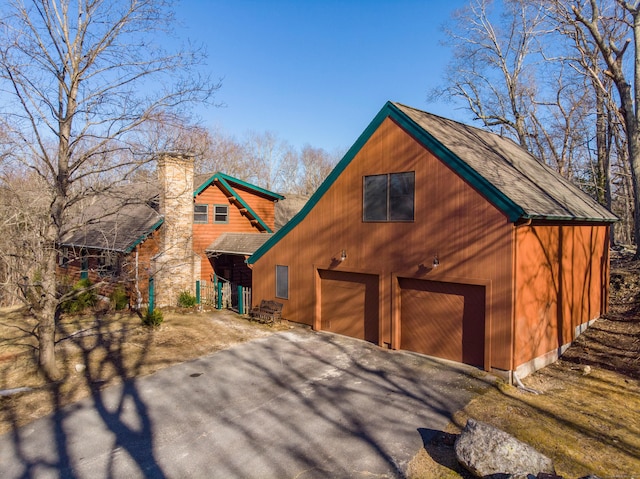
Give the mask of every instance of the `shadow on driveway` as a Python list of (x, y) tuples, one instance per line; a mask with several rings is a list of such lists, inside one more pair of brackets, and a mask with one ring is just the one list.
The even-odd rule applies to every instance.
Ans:
[(403, 477), (409, 461), (425, 443), (424, 431), (443, 430), (453, 414), (492, 382), (475, 368), (443, 362), (406, 352), (384, 350), (362, 341), (336, 335), (295, 329), (250, 342), (101, 391), (89, 398), (0, 438), (0, 472), (2, 477), (77, 478), (145, 477), (296, 478)]

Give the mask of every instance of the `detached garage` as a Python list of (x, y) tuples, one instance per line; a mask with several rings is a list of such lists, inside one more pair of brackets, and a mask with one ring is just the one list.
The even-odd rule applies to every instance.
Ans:
[(545, 166), (509, 139), (396, 103), (387, 103), (302, 210), (247, 260), (253, 271), (253, 302), (272, 298), (284, 304), (283, 317), (318, 329), (354, 337), (393, 349), (401, 349), (473, 365), (488, 370), (523, 376), (556, 359), (581, 331), (606, 310), (608, 298), (609, 229), (616, 217), (554, 171)]

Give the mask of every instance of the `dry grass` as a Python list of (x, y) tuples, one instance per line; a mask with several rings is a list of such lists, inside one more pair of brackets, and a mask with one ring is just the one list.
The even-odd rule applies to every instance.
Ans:
[(279, 329), (289, 327), (283, 324), (274, 328), (253, 323), (229, 311), (215, 311), (204, 313), (185, 311), (165, 312), (163, 325), (154, 329), (143, 326), (137, 314), (90, 314), (64, 317), (58, 325), (56, 351), (57, 361), (64, 378), (56, 384), (49, 384), (36, 373), (37, 356), (34, 320), (25, 316), (19, 309), (6, 309), (0, 311), (0, 390), (27, 388), (32, 390), (0, 397), (0, 434), (50, 413), (59, 407), (76, 401), (89, 395), (92, 388), (103, 388), (130, 378), (150, 374), (167, 366), (203, 356), (253, 338), (271, 334)]

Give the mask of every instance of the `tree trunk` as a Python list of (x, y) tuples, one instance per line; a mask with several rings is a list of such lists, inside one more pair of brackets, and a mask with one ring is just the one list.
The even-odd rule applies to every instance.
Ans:
[(56, 274), (56, 269), (57, 255), (55, 246), (56, 242), (51, 241), (46, 244), (45, 256), (42, 274), (43, 279), (41, 285), (37, 290), (40, 295), (40, 304), (41, 308), (38, 314), (38, 337), (39, 355), (38, 364), (40, 372), (43, 373), (48, 380), (54, 381), (60, 378), (60, 372), (56, 364), (55, 351), (55, 332), (59, 311)]

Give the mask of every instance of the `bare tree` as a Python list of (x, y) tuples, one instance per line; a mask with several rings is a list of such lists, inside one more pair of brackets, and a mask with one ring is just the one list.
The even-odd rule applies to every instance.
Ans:
[[(639, 241), (640, 231), (640, 112), (637, 105), (640, 98), (640, 58), (638, 50), (640, 43), (640, 13), (638, 1), (619, 0), (604, 2), (600, 0), (586, 0), (578, 2), (563, 0), (549, 2), (556, 16), (571, 26), (577, 39), (575, 46), (584, 58), (590, 53), (587, 45), (593, 44), (592, 52), (597, 52), (599, 57), (598, 61), (584, 61), (585, 72), (589, 75), (600, 97), (599, 110), (599, 121), (604, 123), (608, 117), (611, 126), (617, 121), (614, 116), (619, 115), (624, 128), (634, 203), (634, 240), (637, 246), (635, 258), (640, 259)], [(604, 149), (612, 144), (607, 139), (606, 127), (601, 122), (598, 126), (598, 148), (603, 156), (603, 160), (608, 161)], [(618, 108), (610, 108), (611, 90), (608, 86), (608, 81), (612, 81), (617, 93)], [(603, 163), (602, 168), (606, 168), (608, 164)]]
[(289, 143), (279, 138), (277, 134), (271, 131), (267, 131), (263, 133), (250, 132), (244, 145), (248, 160), (248, 171), (251, 176), (249, 180), (260, 186), (270, 190), (274, 190), (281, 187), (283, 175), (283, 168), (289, 163), (285, 160), (293, 154), (293, 149)]
[(322, 148), (314, 148), (309, 145), (305, 145), (302, 150), (300, 159), (302, 170), (298, 193), (309, 197), (322, 183), (337, 163), (337, 159)]
[(456, 12), (453, 17), (454, 24), (445, 30), (449, 45), (453, 44), (453, 57), (447, 72), (445, 86), (432, 92), (433, 97), (445, 96), (461, 98), (470, 110), (485, 126), (511, 135), (525, 148), (530, 149), (528, 120), (536, 94), (536, 79), (533, 70), (535, 66), (532, 58), (536, 45), (535, 41), (544, 18), (543, 10), (526, 1), (514, 0), (504, 2), (504, 13), (499, 17), (493, 13), (493, 0), (471, 0), (468, 6)]
[(50, 379), (58, 376), (54, 349), (55, 325), (60, 312), (60, 298), (56, 273), (57, 248), (73, 207), (85, 197), (96, 192), (93, 185), (106, 176), (110, 181), (100, 183), (103, 190), (112, 186), (114, 178), (126, 179), (150, 158), (149, 151), (140, 150), (139, 135), (142, 126), (181, 109), (189, 103), (208, 101), (220, 85), (198, 75), (197, 67), (203, 62), (203, 52), (189, 48), (168, 52), (153, 42), (156, 33), (170, 35), (173, 18), (170, 10), (171, 2), (160, 0), (13, 0), (5, 6), (0, 22), (3, 38), (0, 44), (0, 87), (3, 99), (0, 120), (17, 148), (12, 157), (13, 162), (33, 172), (38, 179), (38, 192), (47, 206), (41, 228), (24, 233), (38, 236), (40, 243), (37, 253), (42, 255), (30, 258), (36, 265), (37, 274), (25, 279), (24, 291), (37, 291), (36, 299), (26, 293), (25, 300), (38, 320), (39, 366)]

